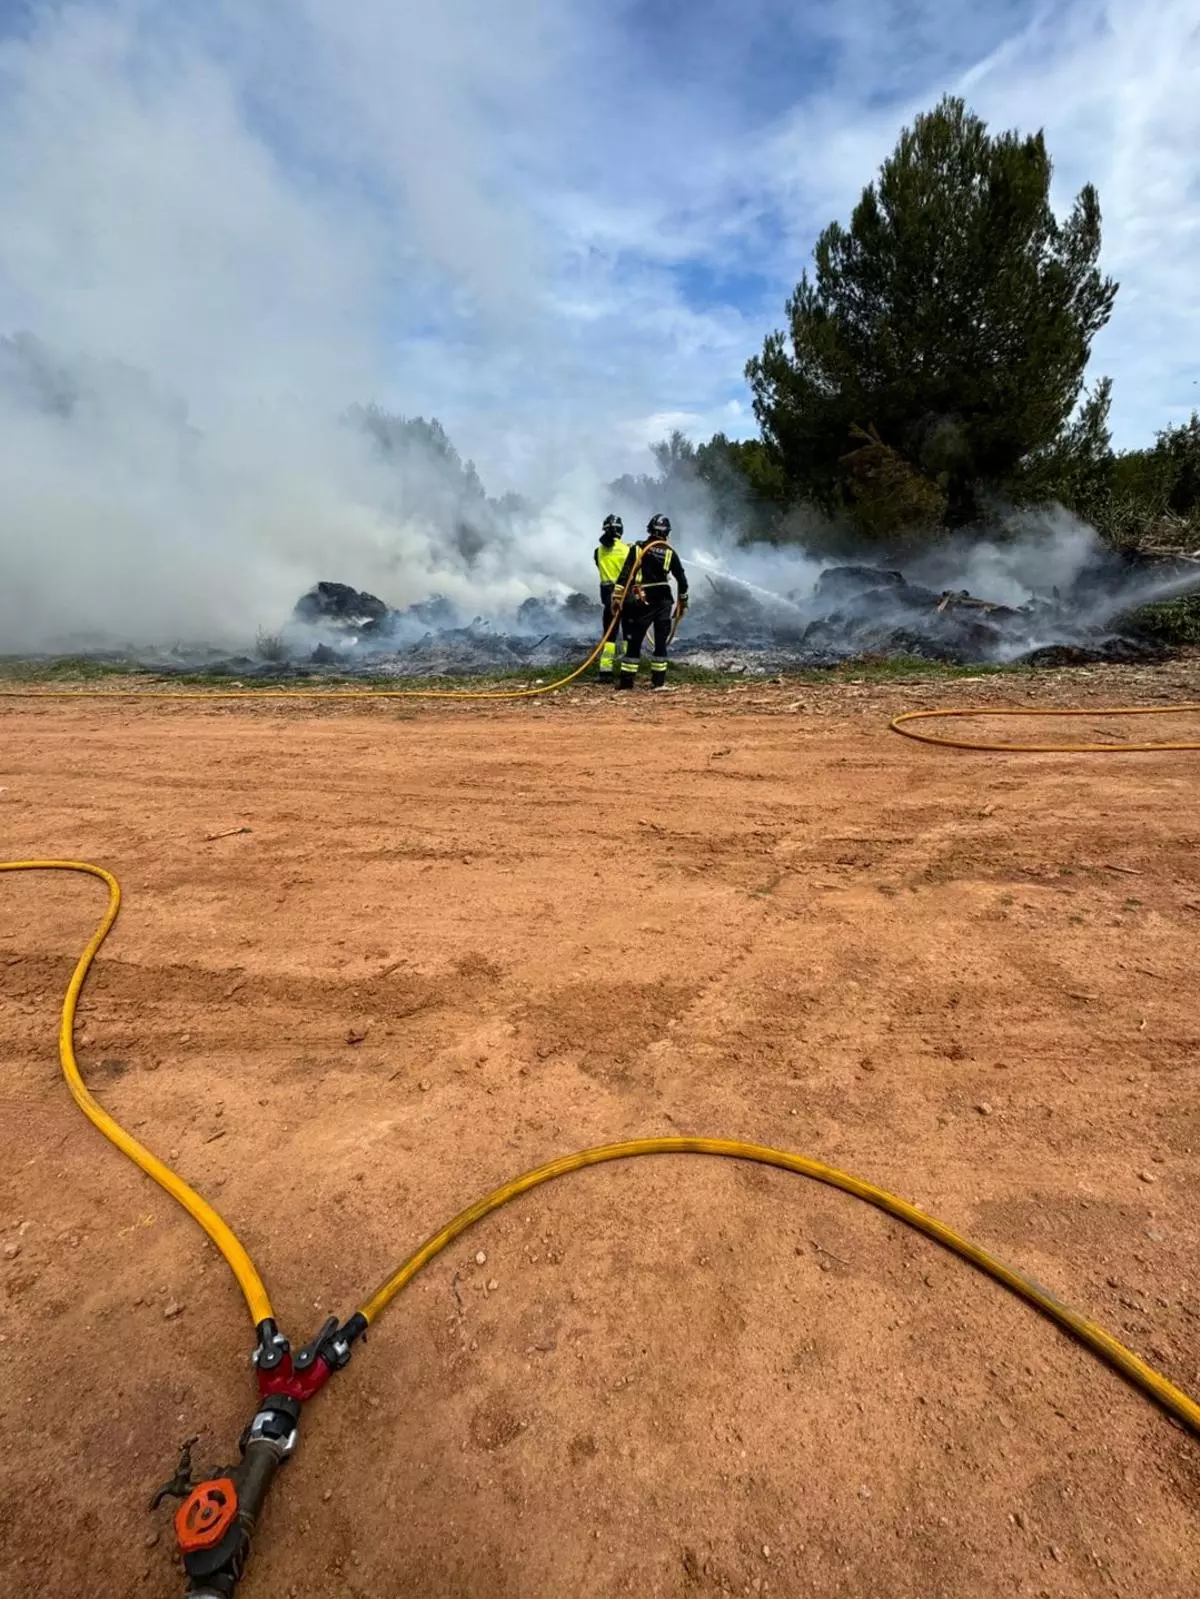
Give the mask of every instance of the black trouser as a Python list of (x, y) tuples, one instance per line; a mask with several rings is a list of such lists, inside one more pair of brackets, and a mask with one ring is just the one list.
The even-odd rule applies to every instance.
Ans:
[(673, 620), (674, 606), (669, 590), (660, 598), (653, 594), (643, 603), (627, 601), (623, 613), (623, 622), (626, 644), (625, 656), (620, 667), (631, 683), (638, 673), (642, 646), (647, 633), (652, 629), (654, 652), (650, 665), (653, 682), (664, 682), (667, 665), (667, 652)]

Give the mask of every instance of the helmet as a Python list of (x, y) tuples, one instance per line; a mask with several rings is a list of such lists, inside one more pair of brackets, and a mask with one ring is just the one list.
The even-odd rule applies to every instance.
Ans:
[(614, 540), (623, 534), (623, 522), (619, 516), (611, 514), (606, 516), (602, 525), (602, 538), (608, 540)]
[(671, 530), (670, 519), (665, 515), (657, 514), (647, 523), (647, 532), (653, 539), (665, 539), (669, 537)]

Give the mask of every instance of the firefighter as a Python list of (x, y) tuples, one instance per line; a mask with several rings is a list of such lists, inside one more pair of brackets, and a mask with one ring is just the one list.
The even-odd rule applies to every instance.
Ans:
[(667, 653), (675, 612), (670, 579), (674, 577), (678, 591), (678, 612), (681, 617), (688, 605), (688, 580), (678, 554), (668, 544), (672, 524), (665, 515), (656, 515), (647, 523), (647, 537), (630, 550), (613, 594), (614, 602), (622, 606), (622, 622), (625, 638), (625, 653), (618, 676), (618, 688), (628, 691), (634, 687), (639, 670), (642, 642), (652, 628), (654, 653), (650, 661), (651, 687), (657, 691), (666, 687)]
[[(604, 519), (600, 541), (594, 553), (594, 559), (599, 574), (601, 599), (603, 607), (603, 632), (608, 636), (613, 619), (613, 591), (624, 567), (630, 549), (623, 539), (623, 525), (621, 517), (610, 514)], [(618, 651), (617, 638), (619, 627), (607, 637), (602, 649), (598, 674), (603, 682), (613, 682)]]

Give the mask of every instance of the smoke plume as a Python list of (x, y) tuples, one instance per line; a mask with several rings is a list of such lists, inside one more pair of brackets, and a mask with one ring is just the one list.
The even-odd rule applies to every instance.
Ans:
[(436, 8), (369, 0), (349, 15), (330, 0), (195, 7), (156, 0), (72, 0), (35, 9), (26, 28), (0, 20), (0, 75), (0, 649), (60, 647), (73, 641), (245, 640), (278, 623), (314, 579), (345, 573), (403, 605), (437, 588), (474, 607), (508, 605), (545, 584), (577, 584), (586, 577), (587, 533), (603, 512), (578, 482), (539, 486), (545, 513), (518, 562), (510, 538), (469, 550), (455, 534), (478, 508), (437, 449), (410, 450), (401, 470), (346, 413), (353, 404), (380, 398), (393, 409), (430, 414), (440, 397), (405, 370), (414, 330), (455, 313), (469, 334), (536, 359), (541, 338), (528, 300), (536, 237), (506, 198), (501, 169), (511, 153), (486, 136), (511, 103), (537, 97), (559, 44), (540, 0), (498, 9), (460, 0)]

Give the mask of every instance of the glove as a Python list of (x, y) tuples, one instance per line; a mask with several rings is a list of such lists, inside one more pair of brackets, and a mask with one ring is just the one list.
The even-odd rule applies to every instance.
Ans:
[(678, 611), (681, 616), (688, 608), (689, 601), (687, 594), (679, 596), (677, 604)]
[(625, 592), (624, 587), (618, 584), (614, 586), (612, 593), (612, 605), (617, 608), (623, 603), (625, 596)]

